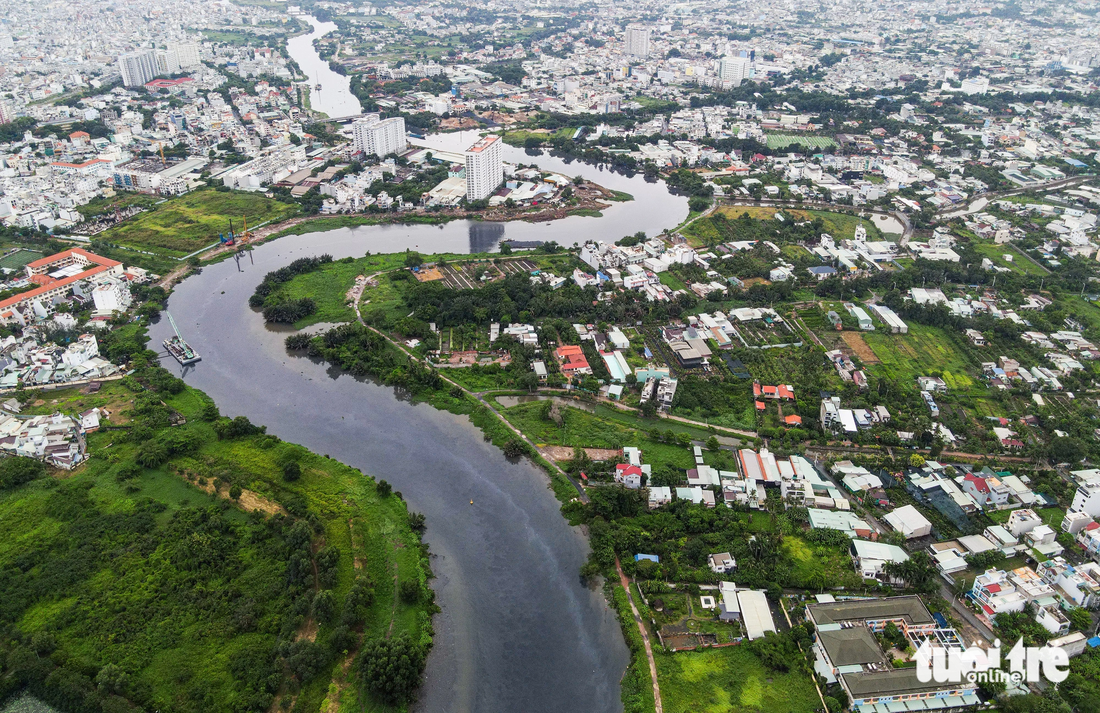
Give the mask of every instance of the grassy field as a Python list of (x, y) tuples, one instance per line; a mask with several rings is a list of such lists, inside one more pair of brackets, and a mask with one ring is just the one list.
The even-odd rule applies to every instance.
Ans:
[[(823, 224), (823, 231), (838, 239), (849, 239), (853, 237), (856, 227), (861, 220), (858, 216), (826, 211), (783, 208), (784, 212), (792, 214), (800, 220), (811, 220), (821, 217)], [(715, 212), (724, 214), (731, 222), (747, 212), (751, 218), (762, 220), (773, 220), (779, 208), (763, 206), (720, 206)], [(710, 224), (710, 215), (693, 223), (682, 231), (686, 237), (700, 244), (707, 244), (719, 234)], [(870, 240), (880, 240), (884, 239), (880, 230), (869, 219), (862, 222)]]
[(102, 241), (151, 250), (174, 256), (182, 256), (218, 241), (218, 233), (228, 232), (230, 219), (238, 231), (244, 227), (244, 220), (254, 227), (264, 222), (281, 220), (292, 216), (297, 210), (296, 206), (269, 199), (261, 195), (241, 192), (221, 192), (210, 189), (203, 189), (169, 200), (97, 236)]
[(811, 589), (842, 587), (859, 587), (863, 580), (853, 569), (849, 555), (844, 549), (808, 543), (802, 538), (794, 536), (786, 536), (783, 541), (783, 548), (794, 563), (792, 579), (799, 586)]
[(162, 199), (158, 197), (136, 192), (124, 191), (119, 191), (114, 196), (97, 198), (84, 205), (77, 207), (77, 211), (86, 219), (113, 212), (117, 209), (121, 209), (136, 205), (146, 207), (151, 206)]
[(972, 374), (975, 367), (957, 345), (954, 336), (941, 329), (910, 322), (908, 334), (887, 334), (881, 331), (861, 333), (864, 341), (870, 346), (880, 363), (869, 368), (880, 377), (902, 384), (915, 386), (915, 377), (939, 371), (950, 389), (968, 389), (975, 384)]
[(828, 148), (836, 146), (835, 140), (827, 137), (804, 135), (772, 134), (766, 134), (767, 146), (772, 149), (781, 149), (794, 144), (798, 144), (808, 148)]
[[(1024, 255), (1014, 246), (1010, 244), (1004, 244), (998, 245), (993, 243), (972, 241), (971, 245), (982, 255), (988, 258), (997, 266), (1010, 268), (1016, 272), (1027, 275), (1047, 275), (1049, 271), (1039, 266)], [(1005, 254), (1013, 256), (1011, 262), (1005, 259)]]
[[(123, 692), (140, 690), (150, 709), (177, 710), (199, 697), (198, 710), (237, 710), (248, 693), (233, 662), (247, 659), (256, 671), (266, 671), (278, 641), (309, 639), (323, 652), (331, 640), (339, 617), (319, 620), (290, 611), (295, 593), (288, 580), (290, 551), (281, 543), (296, 519), (266, 521), (261, 512), (311, 513), (314, 553), (333, 546), (336, 554), (329, 583), (338, 615), (357, 576), (371, 579), (373, 599), (363, 612), (362, 635), (368, 639), (406, 632), (419, 642), (430, 636), (429, 602), (410, 603), (396, 592), (409, 579), (423, 585), (428, 572), (417, 534), (410, 528), (406, 503), (394, 495), (380, 496), (373, 479), (343, 464), (265, 435), (219, 439), (204, 415), (209, 399), (188, 387), (178, 394), (158, 393), (167, 408), (186, 417), (186, 425), (171, 430), (173, 437), (193, 438), (197, 446), (158, 465), (123, 474), (143, 446), (128, 441), (124, 431), (102, 430), (88, 436), (90, 461), (63, 477), (47, 477), (0, 493), (0, 568), (7, 573), (5, 615), (26, 638), (47, 630), (56, 642), (55, 662), (69, 670), (97, 672), (106, 664), (116, 664), (131, 680)], [(353, 671), (342, 668), (343, 654), (325, 655), (298, 692), (296, 710), (320, 711), (326, 698), (334, 705), (326, 710), (389, 711), (362, 690)], [(137, 395), (120, 382), (109, 382), (93, 397), (69, 390), (48, 394), (29, 408), (31, 412), (102, 405), (114, 408), (113, 423), (126, 422)], [(301, 478), (291, 483), (281, 478), (281, 463), (289, 459), (299, 463)], [(18, 557), (43, 562), (31, 571), (12, 566)], [(230, 487), (242, 487), (238, 508), (229, 497)], [(19, 643), (4, 641), (0, 653)], [(155, 440), (170, 429), (153, 430)]]
[(664, 710), (670, 713), (697, 713), (758, 712), (811, 713), (821, 707), (810, 676), (800, 672), (783, 673), (768, 669), (745, 645), (725, 648), (657, 655), (656, 660)]

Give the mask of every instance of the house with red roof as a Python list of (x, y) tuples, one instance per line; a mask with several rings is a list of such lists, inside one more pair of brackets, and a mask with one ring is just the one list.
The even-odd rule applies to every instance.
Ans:
[(615, 482), (625, 485), (628, 489), (638, 489), (642, 487), (643, 471), (641, 467), (635, 465), (625, 464), (617, 464), (614, 479)]
[(560, 371), (567, 377), (571, 377), (580, 374), (592, 374), (592, 370), (580, 346), (572, 345), (564, 345), (555, 350), (555, 355), (559, 362)]

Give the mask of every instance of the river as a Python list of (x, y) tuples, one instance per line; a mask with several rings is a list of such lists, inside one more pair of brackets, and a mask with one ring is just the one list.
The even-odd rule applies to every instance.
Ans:
[[(615, 616), (599, 590), (583, 586), (578, 575), (590, 549), (582, 532), (565, 523), (544, 472), (527, 461), (510, 462), (465, 418), (409, 402), (391, 388), (353, 377), (312, 359), (288, 355), (282, 342), (286, 332), (267, 327), (246, 301), (266, 273), (300, 257), (330, 252), (335, 258), (410, 249), (426, 252), (484, 252), (496, 249), (502, 239), (553, 241), (568, 245), (591, 238), (612, 241), (641, 230), (653, 236), (680, 223), (687, 214), (687, 199), (669, 194), (663, 184), (545, 155), (530, 157), (522, 150), (505, 147), (505, 161), (528, 163), (630, 193), (636, 200), (612, 205), (601, 218), (573, 217), (549, 223), (455, 221), (441, 226), (362, 226), (286, 237), (258, 246), (240, 266), (231, 260), (206, 267), (176, 286), (168, 305), (185, 336), (203, 358), (199, 364), (183, 369), (168, 360), (163, 363), (212, 397), (226, 416), (244, 415), (279, 436), (390, 481), (414, 510), (427, 515), (425, 538), (433, 554), (434, 588), (442, 613), (435, 618), (436, 638), (416, 710), (429, 712), (556, 711), (620, 711), (619, 682), (630, 658)], [(330, 23), (313, 22), (315, 33), (289, 41), (290, 52), (315, 84), (319, 76), (324, 88), (312, 106), (333, 116), (359, 112), (346, 83), (329, 82), (311, 43)], [(427, 136), (423, 145), (460, 151), (477, 139), (474, 133)], [(170, 328), (164, 320), (150, 330), (154, 346), (168, 335)]]
[[(358, 100), (350, 91), (350, 78), (333, 72), (327, 61), (321, 58), (313, 46), (313, 41), (336, 29), (336, 24), (331, 22), (321, 22), (311, 16), (301, 17), (313, 26), (313, 32), (288, 39), (287, 45), (289, 53), (308, 77), (310, 107), (333, 118), (356, 115), (363, 111)], [(320, 91), (315, 88), (318, 84), (322, 87)]]

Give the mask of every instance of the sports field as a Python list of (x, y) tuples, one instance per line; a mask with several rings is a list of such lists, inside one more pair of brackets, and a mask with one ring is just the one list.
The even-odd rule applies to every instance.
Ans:
[(799, 144), (808, 148), (828, 148), (836, 146), (836, 142), (832, 139), (827, 137), (804, 135), (774, 134), (767, 134), (766, 139), (768, 148), (775, 149), (781, 149), (793, 144)]

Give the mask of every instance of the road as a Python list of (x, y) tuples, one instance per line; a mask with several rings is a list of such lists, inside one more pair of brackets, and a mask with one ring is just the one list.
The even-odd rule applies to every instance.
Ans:
[(983, 194), (963, 208), (959, 208), (954, 206), (945, 208), (936, 215), (937, 221), (946, 221), (983, 210), (989, 203), (1000, 198), (1018, 195), (1036, 191), (1044, 192), (1082, 183), (1096, 177), (1090, 174), (1075, 176), (1038, 185), (1002, 191)]
[(955, 613), (959, 615), (967, 626), (963, 628), (970, 634), (970, 638), (974, 639), (976, 634), (980, 635), (987, 643), (992, 644), (996, 637), (990, 628), (982, 622), (960, 601), (958, 596), (952, 593), (946, 584), (941, 583), (940, 594), (946, 601), (951, 602)]
[(624, 574), (618, 557), (616, 557), (615, 563), (621, 584), (625, 591), (636, 623), (639, 629), (643, 642), (652, 680), (656, 713), (663, 713), (663, 708), (659, 686), (656, 666), (649, 635), (640, 615), (633, 598), (628, 581)]

